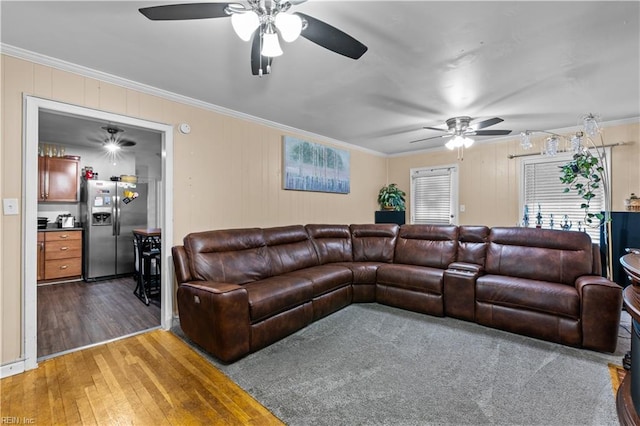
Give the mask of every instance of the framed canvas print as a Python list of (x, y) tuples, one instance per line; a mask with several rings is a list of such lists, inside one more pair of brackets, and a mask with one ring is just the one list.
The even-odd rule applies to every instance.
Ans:
[(337, 193), (346, 194), (350, 192), (350, 155), (348, 151), (322, 145), (287, 136), (283, 136), (283, 189), (294, 190)]

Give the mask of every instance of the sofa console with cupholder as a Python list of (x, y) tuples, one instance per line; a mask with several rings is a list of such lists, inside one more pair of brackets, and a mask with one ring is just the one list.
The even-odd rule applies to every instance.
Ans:
[(192, 233), (184, 237), (184, 245), (172, 247), (172, 251), (178, 285), (177, 299), (181, 329), (191, 340), (223, 362), (229, 363), (267, 346), (352, 303), (379, 303), (429, 315), (449, 316), (516, 333), (567, 345), (605, 352), (615, 352), (622, 302), (622, 288), (602, 276), (599, 250), (583, 232), (502, 227), (371, 224), (349, 225), (298, 225), (268, 228), (229, 229)]

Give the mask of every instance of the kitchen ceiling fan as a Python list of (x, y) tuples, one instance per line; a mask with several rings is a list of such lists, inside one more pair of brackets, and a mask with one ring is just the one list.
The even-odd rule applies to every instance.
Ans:
[(415, 143), (440, 138), (452, 138), (444, 145), (451, 150), (462, 147), (468, 148), (475, 141), (468, 136), (488, 136), (507, 135), (511, 133), (511, 130), (480, 130), (505, 121), (497, 117), (474, 122), (472, 118), (467, 116), (449, 118), (446, 122), (447, 129), (427, 126), (423, 128), (436, 131), (445, 132), (445, 134), (421, 139), (412, 141), (409, 143)]
[(135, 141), (123, 139), (120, 134), (126, 131), (114, 125), (109, 124), (100, 128), (108, 134), (103, 138), (94, 138), (95, 141), (102, 144), (105, 149), (111, 152), (114, 152), (126, 147), (131, 147), (136, 145)]
[(286, 13), (291, 7), (305, 2), (307, 0), (247, 0), (245, 4), (239, 3), (188, 3), (149, 7), (138, 9), (144, 16), (153, 21), (174, 20), (186, 20), (230, 17), (235, 32), (244, 42), (252, 39), (251, 58), (252, 74), (260, 76), (270, 73), (273, 58), (283, 53), (279, 43), (279, 37), (286, 42), (292, 42), (301, 36), (320, 46), (339, 54), (357, 60), (369, 49), (364, 44), (340, 30), (324, 22), (303, 13)]

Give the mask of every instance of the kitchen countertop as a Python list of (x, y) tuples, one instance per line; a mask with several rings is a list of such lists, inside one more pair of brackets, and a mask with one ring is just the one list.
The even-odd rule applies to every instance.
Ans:
[(82, 227), (64, 228), (60, 228), (56, 225), (47, 225), (49, 226), (45, 229), (38, 229), (38, 232), (46, 232), (67, 231), (82, 231), (83, 229)]

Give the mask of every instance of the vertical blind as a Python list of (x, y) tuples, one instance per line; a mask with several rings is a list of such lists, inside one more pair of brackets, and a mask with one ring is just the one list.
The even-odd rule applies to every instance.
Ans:
[[(542, 228), (551, 229), (551, 215), (553, 215), (553, 229), (561, 229), (561, 225), (565, 222), (565, 214), (567, 219), (567, 223), (571, 224), (571, 231), (585, 230), (591, 237), (593, 242), (598, 243), (600, 238), (599, 222), (595, 217), (592, 226), (587, 226), (585, 222), (585, 212), (580, 206), (584, 201), (576, 191), (564, 192), (567, 185), (560, 182), (561, 167), (568, 162), (568, 158), (560, 159), (555, 157), (542, 160), (523, 160), (523, 175), (524, 179), (523, 196), (524, 205), (529, 207), (529, 227), (536, 227), (536, 217), (540, 209), (542, 216)], [(601, 186), (596, 192), (596, 196), (591, 200), (589, 211), (593, 213), (598, 213), (604, 210), (604, 194)], [(521, 221), (524, 214), (524, 206), (519, 217)]]
[(450, 167), (438, 169), (421, 169), (412, 172), (412, 223), (419, 224), (450, 224), (452, 221), (452, 175), (453, 171)]

